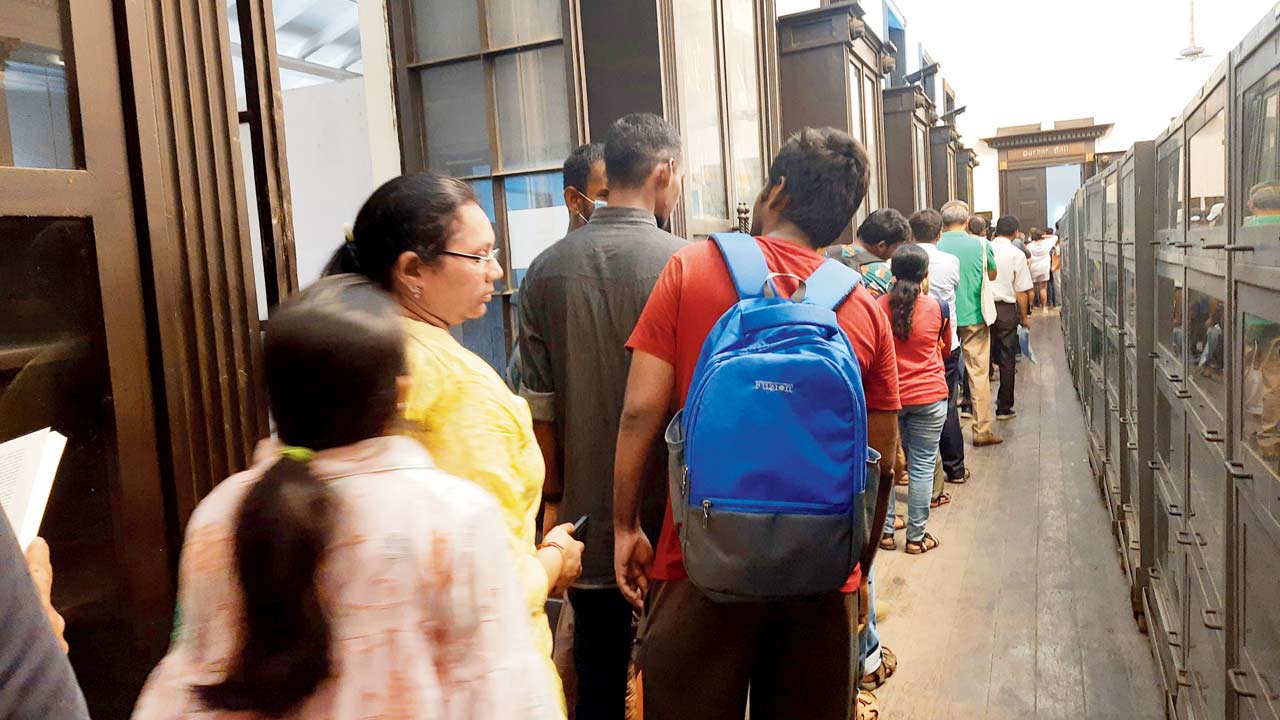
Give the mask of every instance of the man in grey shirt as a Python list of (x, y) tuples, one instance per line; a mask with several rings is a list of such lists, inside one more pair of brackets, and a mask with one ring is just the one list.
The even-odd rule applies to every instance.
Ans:
[[(608, 206), (597, 208), (588, 223), (542, 253), (531, 265), (521, 287), (520, 320), (521, 395), (529, 401), (550, 481), (561, 472), (564, 492), (559, 511), (561, 521), (572, 522), (584, 514), (591, 519), (584, 538), (583, 574), (567, 594), (574, 611), (574, 664), (578, 679), (577, 718), (606, 719), (624, 717), (628, 662), (632, 637), (632, 608), (616, 586), (613, 563), (612, 509), (614, 453), (630, 361), (625, 345), (665, 264), (684, 243), (657, 226), (668, 219), (682, 193), (681, 140), (671, 124), (652, 114), (633, 114), (616, 121), (605, 136), (604, 153), (609, 192)], [(652, 508), (646, 508), (647, 527), (656, 535), (663, 514), (663, 488), (654, 488)], [(656, 452), (650, 477), (660, 486), (666, 457)]]

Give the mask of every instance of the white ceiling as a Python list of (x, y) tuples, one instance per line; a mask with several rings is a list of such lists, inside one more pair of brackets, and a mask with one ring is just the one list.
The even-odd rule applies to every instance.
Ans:
[[(272, 0), (281, 88), (285, 90), (361, 76), (362, 68), (357, 0)], [(243, 106), (243, 66), (241, 61), (240, 36), (237, 14), (237, 0), (228, 0), (228, 23), (231, 35), (233, 62), (238, 95)]]

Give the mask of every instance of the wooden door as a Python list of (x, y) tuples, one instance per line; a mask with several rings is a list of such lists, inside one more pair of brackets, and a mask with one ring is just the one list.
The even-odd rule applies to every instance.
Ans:
[(0, 6), (0, 82), (7, 107), (0, 130), (0, 280), (0, 442), (50, 425), (69, 438), (41, 530), (52, 550), (54, 606), (66, 617), (70, 656), (95, 718), (126, 718), (142, 681), (163, 650), (172, 616), (172, 586), (158, 454), (138, 237), (135, 228), (111, 0), (10, 0)]
[(1046, 173), (1044, 168), (1033, 168), (1008, 171), (1006, 175), (1007, 189), (1005, 212), (1018, 217), (1024, 231), (1033, 226), (1043, 228), (1047, 224)]

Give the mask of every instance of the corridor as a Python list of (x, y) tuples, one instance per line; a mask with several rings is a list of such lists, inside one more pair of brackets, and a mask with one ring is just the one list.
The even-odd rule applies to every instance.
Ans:
[(1105, 506), (1088, 467), (1086, 429), (1064, 354), (1059, 316), (1035, 315), (1032, 320), (1033, 345), (1041, 364), (1018, 363), (1016, 419), (998, 424), (1006, 442), (993, 448), (965, 448), (973, 479), (965, 485), (947, 485), (954, 502), (932, 512), (928, 529), (943, 543), (937, 551), (913, 558), (900, 550), (877, 555), (877, 608), (884, 608), (879, 625), (883, 642), (897, 654), (900, 668), (877, 693), (884, 717), (902, 720), (1065, 718), (1164, 718), (1159, 679), (1146, 636), (1139, 633), (1130, 609), (1129, 590)]

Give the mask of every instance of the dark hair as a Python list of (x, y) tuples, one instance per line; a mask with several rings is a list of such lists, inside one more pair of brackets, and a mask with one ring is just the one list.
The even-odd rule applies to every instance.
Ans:
[(988, 221), (982, 216), (978, 215), (974, 215), (969, 218), (967, 225), (967, 232), (972, 235), (980, 236), (985, 236), (988, 228)]
[(573, 187), (585, 194), (592, 168), (596, 162), (602, 162), (604, 158), (604, 146), (599, 143), (589, 143), (578, 146), (566, 159), (563, 166), (563, 189)]
[(901, 246), (894, 254), (892, 260), (894, 282), (889, 292), (890, 319), (894, 335), (901, 340), (908, 340), (911, 335), (916, 301), (921, 291), (921, 285), (928, 273), (929, 265), (929, 255), (917, 245), (908, 245)]
[(907, 243), (910, 238), (910, 228), (906, 219), (898, 210), (891, 208), (883, 208), (874, 211), (860, 224), (857, 230), (857, 237), (864, 244), (871, 247), (882, 245), (891, 246)]
[(937, 240), (940, 234), (942, 226), (942, 216), (937, 210), (926, 208), (915, 212), (909, 219), (909, 224), (913, 240), (918, 243), (922, 242), (931, 243)]
[(1017, 217), (1010, 215), (1006, 215), (999, 218), (996, 225), (996, 234), (1002, 237), (1013, 238), (1020, 228), (1020, 223)]
[(1032, 227), (1029, 233), (1030, 240), (1034, 241), (1038, 241), (1042, 239), (1044, 235), (1043, 231), (1037, 227)]
[(681, 139), (674, 127), (661, 117), (650, 113), (633, 113), (621, 117), (610, 126), (605, 136), (603, 151), (606, 167), (606, 173), (611, 186), (630, 188), (642, 187), (656, 166), (673, 158), (679, 158), (681, 154)]
[(816, 249), (831, 245), (850, 223), (852, 217), (862, 203), (868, 188), (870, 162), (861, 144), (844, 132), (833, 128), (814, 129), (806, 127), (789, 137), (773, 160), (769, 174), (769, 187), (775, 186), (785, 178), (784, 193), (787, 199), (781, 215), (809, 235), (809, 245)]
[[(284, 457), (271, 466), (245, 496), (236, 521), (234, 545), (238, 579), (243, 593), (245, 630), (241, 646), (222, 682), (195, 688), (200, 699), (211, 709), (281, 716), (305, 701), (334, 670), (330, 654), (331, 630), (317, 587), (317, 571), (332, 534), (336, 503), (326, 485), (312, 474), (306, 461)], [(279, 306), (267, 328), (264, 343), (264, 367), (272, 414), (283, 443), (316, 451), (339, 447), (384, 434), (396, 412), (397, 378), (404, 370), (403, 339), (392, 298), (361, 277), (343, 275), (324, 279)]]
[(365, 276), (388, 290), (392, 289), (392, 270), (403, 252), (413, 251), (425, 262), (432, 262), (444, 251), (450, 228), (459, 209), (466, 204), (478, 202), (471, 186), (460, 180), (435, 173), (415, 173), (400, 176), (388, 181), (373, 192), (358, 213), (350, 240), (338, 249), (324, 269), (324, 275), (355, 273)]

